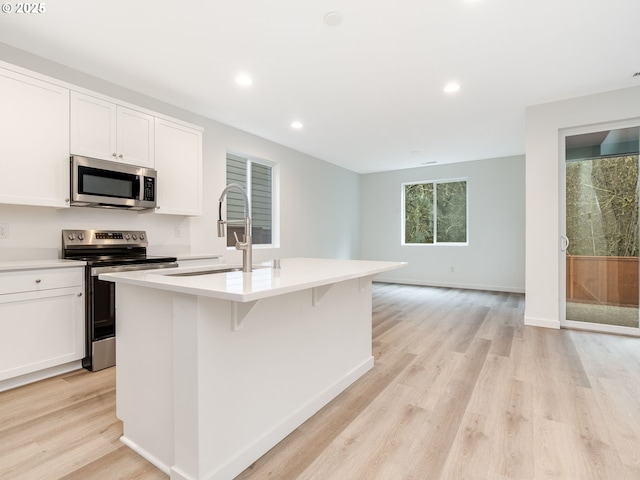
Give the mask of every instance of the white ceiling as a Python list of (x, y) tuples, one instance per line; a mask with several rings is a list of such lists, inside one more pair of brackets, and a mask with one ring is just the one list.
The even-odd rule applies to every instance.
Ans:
[[(525, 138), (524, 106), (639, 85), (640, 77), (631, 77), (640, 67), (640, 0), (263, 0), (46, 0), (43, 14), (0, 13), (0, 41), (176, 105), (357, 172), (372, 172), (421, 166), (425, 162), (445, 163), (523, 154)], [(340, 11), (343, 23), (332, 27), (322, 22), (329, 11)], [(254, 78), (251, 87), (239, 87), (233, 80), (240, 70)], [(459, 80), (462, 89), (455, 95), (442, 93), (445, 82)], [(289, 126), (294, 119), (305, 125), (298, 131)]]

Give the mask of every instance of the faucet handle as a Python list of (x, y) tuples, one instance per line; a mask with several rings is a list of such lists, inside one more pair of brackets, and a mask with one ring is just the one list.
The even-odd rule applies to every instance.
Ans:
[[(248, 242), (239, 240), (236, 232), (234, 232), (234, 235), (236, 242), (235, 248), (238, 250), (246, 250), (250, 247), (249, 246)], [(243, 239), (245, 239), (245, 237), (243, 234)]]
[(239, 240), (237, 233), (238, 232), (234, 232), (233, 231), (236, 242), (236, 244), (241, 245), (246, 245), (246, 242), (245, 235), (242, 236), (243, 240)]

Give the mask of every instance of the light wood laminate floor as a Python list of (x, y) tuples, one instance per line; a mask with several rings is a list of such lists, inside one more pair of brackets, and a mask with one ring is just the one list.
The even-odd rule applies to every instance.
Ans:
[[(523, 326), (523, 295), (383, 284), (374, 284), (373, 345), (376, 362), (373, 369), (244, 472), (237, 479), (372, 480), (509, 479), (640, 480), (640, 338), (564, 330), (559, 331)], [(167, 479), (165, 475), (119, 442), (122, 426), (115, 416), (115, 368), (93, 373), (78, 371), (0, 394), (0, 479), (131, 480)]]

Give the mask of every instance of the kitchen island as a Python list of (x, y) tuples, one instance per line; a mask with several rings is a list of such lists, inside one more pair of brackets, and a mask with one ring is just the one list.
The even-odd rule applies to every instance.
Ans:
[(100, 279), (116, 282), (117, 322), (116, 350), (117, 364), (116, 396), (118, 417), (123, 421), (123, 442), (168, 474), (172, 480), (228, 480), (236, 476), (371, 368), (373, 364), (371, 349), (371, 283), (376, 274), (405, 266), (402, 262), (313, 259), (282, 259), (280, 268), (257, 268), (252, 272), (233, 271), (219, 272), (225, 265), (100, 275)]

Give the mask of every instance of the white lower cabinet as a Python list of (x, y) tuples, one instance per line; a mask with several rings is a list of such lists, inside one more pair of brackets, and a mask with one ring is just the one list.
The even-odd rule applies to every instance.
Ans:
[(0, 273), (0, 391), (4, 381), (79, 360), (84, 357), (84, 306), (83, 267), (72, 268), (32, 270)]

